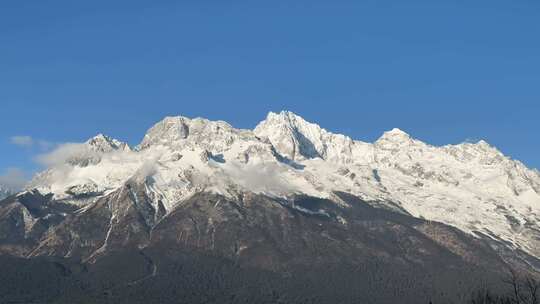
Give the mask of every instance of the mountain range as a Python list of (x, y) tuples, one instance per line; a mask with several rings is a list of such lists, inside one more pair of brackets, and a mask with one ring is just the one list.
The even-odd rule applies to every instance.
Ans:
[[(484, 141), (441, 146), (427, 144), (398, 129), (386, 132), (372, 144), (330, 132), (291, 112), (270, 113), (254, 130), (238, 129), (223, 121), (211, 121), (203, 118), (167, 117), (150, 128), (139, 145), (133, 147), (100, 133), (84, 143), (63, 145), (41, 159), (49, 168), (36, 175), (24, 191), (9, 196), (0, 202), (0, 252), (6, 265), (19, 265), (32, 273), (48, 272), (54, 278), (51, 288), (18, 294), (17, 288), (1, 290), (12, 301), (43, 299), (57, 303), (68, 303), (77, 299), (97, 303), (152, 303), (159, 293), (162, 302), (195, 303), (238, 303), (254, 301), (261, 303), (394, 303), (398, 297), (402, 303), (456, 302), (480, 284), (496, 284), (508, 268), (538, 275), (540, 268), (540, 173), (509, 157)], [(11, 283), (44, 285), (40, 275), (22, 278), (15, 273), (6, 277)]]

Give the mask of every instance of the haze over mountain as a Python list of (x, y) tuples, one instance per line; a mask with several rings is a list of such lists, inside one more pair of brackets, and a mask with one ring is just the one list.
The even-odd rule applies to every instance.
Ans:
[[(124, 255), (148, 269), (114, 285), (117, 291), (106, 295), (113, 297), (133, 290), (127, 287), (176, 278), (162, 266), (176, 263), (185, 254), (223, 259), (244, 269), (256, 269), (279, 277), (292, 271), (293, 277), (304, 282), (301, 269), (319, 270), (344, 266), (365, 267), (365, 273), (379, 273), (387, 280), (411, 279), (420, 285), (432, 283), (431, 287), (415, 289), (396, 284), (392, 292), (403, 293), (403, 303), (414, 303), (422, 293), (422, 299), (457, 299), (457, 284), (474, 284), (495, 277), (509, 267), (533, 273), (540, 270), (540, 173), (508, 157), (484, 141), (436, 147), (420, 141), (397, 128), (386, 132), (374, 143), (358, 141), (344, 135), (331, 133), (291, 112), (270, 113), (254, 130), (237, 129), (225, 122), (179, 116), (167, 117), (150, 128), (139, 145), (133, 147), (100, 133), (84, 143), (63, 145), (39, 160), (50, 167), (35, 176), (25, 191), (0, 202), (0, 254), (35, 259), (53, 257), (77, 261), (91, 268)], [(362, 296), (376, 294), (380, 303), (396, 301), (394, 296), (373, 292), (383, 287), (376, 284)], [(343, 296), (345, 302), (361, 296), (348, 290)], [(422, 276), (412, 279), (410, 269), (416, 269)], [(437, 294), (439, 287), (453, 290), (447, 294)], [(281, 287), (276, 287), (277, 294), (291, 295)], [(464, 269), (470, 270), (469, 277), (462, 276)], [(319, 286), (322, 278), (316, 277), (314, 285)], [(393, 268), (398, 274), (388, 275)]]
[(2, 185), (0, 185), (0, 199), (2, 199), (8, 196), (9, 196), (10, 193), (11, 195), (11, 190), (7, 189), (8, 188)]

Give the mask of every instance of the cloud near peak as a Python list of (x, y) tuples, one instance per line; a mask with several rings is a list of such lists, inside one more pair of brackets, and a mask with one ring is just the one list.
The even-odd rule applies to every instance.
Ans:
[(50, 152), (37, 155), (34, 159), (37, 163), (43, 166), (47, 167), (51, 167), (64, 164), (70, 159), (78, 156), (80, 157), (91, 156), (89, 155), (95, 152), (89, 150), (85, 144), (81, 143), (65, 143), (59, 145), (53, 150)]
[(12, 190), (17, 191), (22, 189), (27, 184), (28, 180), (26, 173), (22, 170), (18, 168), (8, 168), (4, 173), (0, 175), (0, 185), (4, 186)]

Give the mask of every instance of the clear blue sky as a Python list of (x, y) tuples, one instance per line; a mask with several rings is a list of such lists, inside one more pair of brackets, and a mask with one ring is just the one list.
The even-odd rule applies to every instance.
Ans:
[(540, 113), (540, 2), (535, 0), (445, 1), (312, 1), (83, 1), (1, 0), (0, 9), (0, 174), (12, 166), (30, 172), (39, 168), (31, 159), (43, 149), (38, 146), (24, 147), (11, 143), (11, 136), (29, 136), (36, 142), (41, 140), (54, 143), (83, 141), (100, 131), (135, 145), (152, 124), (167, 115), (201, 116), (228, 121), (237, 127), (252, 128), (271, 110), (289, 109), (332, 131), (345, 133), (357, 139), (373, 141), (384, 131), (397, 126), (420, 139), (436, 145), (461, 142), (467, 139), (485, 139), (509, 155), (540, 169), (539, 117)]

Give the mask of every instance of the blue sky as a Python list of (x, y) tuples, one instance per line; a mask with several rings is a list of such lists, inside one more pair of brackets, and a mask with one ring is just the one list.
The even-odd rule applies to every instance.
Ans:
[[(225, 120), (238, 127), (252, 128), (270, 111), (288, 109), (335, 132), (345, 133), (357, 139), (373, 142), (383, 131), (398, 127), (426, 142), (437, 145), (483, 139), (530, 166), (540, 168), (538, 125), (540, 110), (540, 7), (539, 1), (380, 1), (38, 1), (6, 1), (0, 2), (0, 176), (10, 168), (19, 168), (28, 174), (40, 168), (32, 159), (47, 149), (46, 143), (79, 142), (101, 132), (136, 145), (152, 124), (167, 115), (201, 116)], [(13, 143), (12, 136), (29, 136), (19, 139), (18, 145)]]

